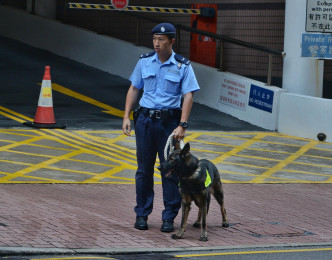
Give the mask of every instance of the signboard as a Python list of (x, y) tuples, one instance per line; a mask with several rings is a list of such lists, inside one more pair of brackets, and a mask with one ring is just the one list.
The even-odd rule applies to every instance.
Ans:
[(272, 113), (273, 103), (274, 92), (268, 89), (263, 88), (252, 84), (250, 89), (249, 100), (249, 106), (251, 106), (264, 111)]
[(129, 0), (112, 0), (111, 3), (116, 10), (122, 10), (126, 9), (129, 3)]
[(332, 0), (307, 0), (306, 26), (306, 32), (312, 32), (331, 33), (332, 31)]
[(308, 33), (306, 34), (302, 34), (302, 57), (309, 57), (323, 59), (332, 59), (332, 34), (312, 34)]
[(242, 110), (246, 111), (247, 97), (247, 92), (248, 86), (247, 88), (247, 83), (238, 79), (234, 77), (225, 76), (221, 86), (220, 93), (219, 102), (223, 103), (223, 104)]

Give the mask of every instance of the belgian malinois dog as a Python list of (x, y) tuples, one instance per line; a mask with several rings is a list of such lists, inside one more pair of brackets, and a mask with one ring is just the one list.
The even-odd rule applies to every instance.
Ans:
[(224, 205), (224, 196), (220, 176), (217, 168), (211, 161), (204, 159), (200, 160), (190, 153), (190, 146), (188, 142), (183, 149), (179, 149), (179, 144), (175, 144), (175, 150), (169, 156), (158, 168), (158, 170), (167, 172), (166, 177), (172, 174), (176, 174), (179, 178), (180, 184), (180, 192), (182, 200), (182, 213), (181, 228), (177, 233), (172, 235), (172, 239), (179, 239), (183, 237), (186, 227), (190, 209), (191, 202), (194, 201), (199, 210), (197, 219), (193, 225), (195, 227), (201, 227), (200, 241), (208, 241), (206, 219), (210, 202), (211, 194), (214, 196), (220, 206), (222, 218), (222, 226), (227, 227), (229, 226)]

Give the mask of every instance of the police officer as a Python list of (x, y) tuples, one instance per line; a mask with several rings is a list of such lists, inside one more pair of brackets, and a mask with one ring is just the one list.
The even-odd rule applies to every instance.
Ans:
[[(154, 182), (154, 165), (158, 154), (160, 162), (164, 162), (164, 150), (168, 137), (173, 133), (175, 134), (174, 139), (179, 140), (183, 139), (185, 135), (185, 131), (188, 125), (187, 123), (193, 102), (193, 93), (199, 89), (197, 81), (189, 60), (173, 52), (172, 47), (175, 41), (176, 29), (171, 23), (160, 23), (152, 29), (154, 51), (147, 54), (142, 55), (135, 68), (130, 78), (131, 84), (126, 97), (125, 112), (122, 129), (127, 136), (131, 136), (131, 124), (129, 116), (141, 89), (144, 91), (139, 103), (140, 107), (135, 111), (139, 113), (135, 126), (137, 157), (138, 168), (135, 176), (136, 182), (136, 205), (135, 209), (136, 215), (135, 229), (144, 230), (148, 229), (147, 220), (153, 208), (154, 192), (153, 186)], [(162, 222), (161, 231), (166, 232), (170, 232), (174, 231), (173, 222), (181, 206), (181, 200), (178, 189), (178, 180), (176, 176), (166, 177), (164, 172), (161, 173), (162, 178), (163, 198), (165, 208), (162, 213)], [(183, 96), (182, 110), (181, 107), (181, 98)]]

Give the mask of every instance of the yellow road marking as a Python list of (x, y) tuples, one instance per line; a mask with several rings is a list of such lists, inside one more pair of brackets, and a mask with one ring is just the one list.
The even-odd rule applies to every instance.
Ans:
[[(290, 164), (305, 165), (324, 168), (328, 170), (332, 168), (332, 166), (328, 165), (294, 161), (299, 157), (304, 156), (308, 158), (321, 158), (329, 160), (331, 158), (328, 157), (305, 154), (309, 149), (327, 151), (332, 151), (332, 149), (315, 147), (315, 141), (310, 147), (293, 144), (288, 144), (280, 142), (268, 141), (260, 140), (265, 136), (274, 136), (282, 138), (289, 138), (308, 142), (310, 140), (307, 139), (288, 136), (277, 133), (244, 132), (238, 133), (231, 132), (227, 133), (205, 132), (197, 132), (191, 133), (189, 131), (185, 141), (203, 143), (211, 145), (218, 145), (234, 148), (226, 153), (193, 148), (194, 151), (222, 154), (212, 161), (216, 163), (220, 162), (247, 167), (266, 168), (267, 170), (264, 174), (257, 177), (250, 182), (253, 183), (332, 183), (332, 178), (329, 174), (283, 169), (286, 165)], [(84, 153), (91, 154), (120, 164), (113, 166), (121, 172), (124, 169), (136, 169), (135, 150), (129, 149), (116, 144), (117, 141), (134, 142), (134, 140), (130, 139), (123, 135), (121, 131), (112, 131), (111, 134), (120, 133), (117, 137), (110, 138), (104, 137), (98, 137), (88, 134), (88, 131), (76, 131), (72, 133), (68, 131), (60, 130), (43, 130), (51, 135), (42, 134), (42, 130), (33, 130), (8, 129), (4, 130), (0, 130), (0, 133), (26, 136), (28, 139), (24, 141), (16, 142), (8, 140), (0, 140), (9, 144), (0, 147), (0, 151), (5, 151), (15, 153), (24, 153), (16, 151), (10, 149), (23, 145), (28, 145), (60, 150), (67, 151), (74, 151), (70, 149), (34, 144), (33, 142), (45, 139), (52, 140), (80, 150)], [(323, 181), (310, 181), (284, 178), (274, 177), (273, 174), (281, 169), (286, 172), (291, 172), (328, 177), (330, 179)], [(234, 156), (259, 160), (270, 161), (275, 161), (279, 163), (272, 168), (238, 163), (233, 163), (225, 161), (226, 158)], [(299, 147), (299, 151), (293, 154), (289, 152), (254, 148), (250, 148), (251, 144), (255, 143), (256, 141), (261, 143), (276, 144), (293, 147)], [(245, 149), (270, 153), (270, 152), (289, 155), (287, 159), (283, 160), (237, 154)], [(197, 140), (200, 135), (207, 135), (246, 141), (241, 146)], [(7, 108), (0, 106), (0, 114), (8, 117), (19, 122), (28, 121), (32, 121), (32, 119)], [(252, 176), (252, 174), (227, 171), (219, 171), (230, 174)], [(41, 156), (54, 158), (51, 156), (29, 153), (25, 153), (30, 155)], [(105, 176), (109, 177), (117, 173), (103, 172)], [(154, 176), (161, 178), (159, 172), (155, 170)], [(128, 181), (133, 182), (131, 178), (123, 178), (124, 181)], [(257, 136), (252, 138), (243, 138), (244, 135), (251, 136)], [(75, 171), (76, 173), (89, 174), (83, 171)], [(46, 169), (55, 169), (51, 166), (45, 166)], [(56, 182), (53, 179), (44, 179), (48, 181)], [(72, 171), (68, 169), (59, 169), (62, 171)], [(114, 179), (121, 179), (121, 177), (113, 176)], [(120, 182), (102, 182), (105, 183), (122, 183)], [(71, 158), (63, 159), (76, 161)], [(225, 182), (233, 183), (234, 182), (225, 180)], [(87, 161), (82, 161), (86, 163), (94, 163)], [(24, 176), (28, 178), (34, 178), (31, 176)], [(323, 143), (328, 147), (329, 143)], [(269, 182), (264, 178), (270, 178)], [(95, 100), (91, 99), (89, 101), (93, 102)], [(316, 144), (322, 144), (317, 141)], [(44, 180), (42, 177), (38, 180)], [(249, 183), (247, 181), (240, 183)], [(6, 162), (6, 160), (0, 160), (1, 161)], [(158, 159), (156, 165), (158, 165)]]
[(0, 111), (0, 114), (15, 121), (17, 121), (21, 123), (25, 122), (25, 121), (19, 118), (13, 116), (7, 113)]
[(13, 148), (16, 147), (23, 145), (26, 145), (39, 140), (44, 139), (42, 136), (39, 136), (35, 137), (25, 140), (13, 143), (8, 145), (2, 146), (0, 147), (0, 151), (5, 151)]
[[(90, 141), (72, 133), (64, 130), (58, 130), (63, 134), (65, 134), (72, 137), (77, 139), (88, 144), (92, 144), (92, 145), (100, 147), (106, 150), (109, 150), (119, 154), (118, 157), (119, 158), (124, 159), (127, 161), (134, 163), (136, 163), (136, 156), (132, 155), (128, 155), (128, 153), (123, 152), (116, 149), (109, 145), (110, 146), (106, 146), (102, 144), (98, 144), (95, 142)], [(131, 160), (127, 157), (130, 157), (134, 159), (135, 160)], [(119, 155), (123, 155), (125, 157), (123, 157)]]
[(216, 164), (220, 163), (226, 159), (238, 153), (244, 149), (248, 148), (250, 146), (258, 140), (265, 137), (269, 133), (258, 133), (254, 138), (250, 139), (246, 142), (240, 145), (235, 147), (235, 148), (221, 156), (218, 157), (212, 160), (211, 161)]
[[(105, 104), (87, 96), (81, 94), (77, 92), (71, 90), (58, 84), (54, 83), (52, 83), (52, 89), (61, 93), (72, 97), (101, 108), (105, 109), (107, 110), (102, 112), (104, 112), (115, 116), (122, 117), (124, 116), (124, 111), (117, 109), (109, 105)], [(131, 113), (130, 119), (133, 120), (132, 113)]]
[[(0, 109), (7, 112), (19, 117), (23, 118), (24, 119), (25, 119), (25, 121), (33, 121), (34, 120), (21, 114), (9, 109), (2, 106), (0, 106)], [(20, 118), (14, 117), (8, 114), (4, 113), (1, 113), (0, 111), (0, 113), (4, 115), (4, 114), (7, 114), (4, 116), (6, 116), (16, 121), (23, 122), (24, 122), (24, 120), (21, 119)]]
[(33, 259), (33, 258), (29, 260), (70, 260), (83, 259), (81, 260), (88, 259), (114, 259), (116, 258), (102, 257), (96, 257), (90, 256), (92, 257), (77, 256), (79, 257), (66, 257), (50, 258), (41, 258)]
[[(115, 161), (116, 162), (120, 164), (120, 165), (113, 169), (112, 168), (112, 173), (120, 172), (123, 168), (128, 169), (136, 169), (136, 166), (128, 164), (124, 162), (113, 158), (113, 155), (114, 156), (118, 156), (117, 155), (111, 152), (100, 149), (99, 148), (94, 146), (94, 147), (91, 146), (93, 149), (107, 154), (111, 154), (112, 156), (112, 157), (105, 157), (109, 160)], [(67, 137), (63, 135), (57, 133), (56, 131), (44, 130), (50, 133), (61, 137), (64, 139), (68, 139), (73, 142), (85, 146), (85, 144), (79, 141), (74, 140)], [(102, 179), (101, 177), (104, 176), (103, 179), (104, 178), (108, 177), (109, 172), (108, 174), (106, 174), (101, 173), (96, 176), (86, 180), (83, 182), (81, 183), (91, 183), (93, 179), (94, 181)], [(94, 153), (98, 155), (98, 156), (106, 158), (104, 157), (102, 153)], [(97, 176), (100, 175), (100, 176), (98, 179)], [(123, 178), (123, 180), (126, 180), (126, 178)], [(63, 132), (63, 130), (59, 131), (62, 132)], [(108, 176), (105, 177), (105, 175), (106, 175)]]
[[(129, 149), (125, 147), (115, 144), (114, 143), (122, 140), (126, 141), (127, 136), (122, 133), (118, 136), (113, 138), (108, 138), (105, 140), (106, 138), (104, 137), (98, 137), (90, 134), (85, 131), (75, 131), (79, 134), (96, 142), (105, 144), (105, 141), (107, 145), (110, 145), (118, 150), (123, 150), (130, 153), (135, 154), (136, 154), (136, 150)], [(136, 159), (136, 156), (132, 156), (127, 154), (126, 155)], [(104, 132), (107, 133), (109, 132)]]
[[(121, 165), (126, 165), (127, 168), (132, 169), (134, 168), (134, 166), (123, 161), (119, 160), (113, 157), (118, 157), (118, 155), (108, 151), (106, 151), (94, 146), (85, 144), (79, 141), (72, 139), (61, 134), (53, 130), (47, 130), (45, 129), (44, 131), (55, 136), (59, 137), (58, 141), (65, 144), (81, 149), (89, 153), (91, 153), (103, 158), (120, 164)], [(103, 153), (111, 155), (112, 157), (103, 154)], [(70, 142), (68, 142), (64, 140), (68, 140)]]
[[(82, 182), (85, 183), (94, 182), (98, 182), (103, 179), (106, 178), (113, 178), (112, 174), (113, 175), (120, 172), (127, 168), (124, 166), (119, 166), (119, 167), (108, 170), (84, 181)], [(134, 179), (127, 178), (123, 177), (116, 177), (120, 179), (134, 181)]]
[(332, 249), (332, 248), (318, 248), (316, 249), (298, 249), (280, 250), (276, 250), (256, 251), (243, 251), (235, 252), (215, 253), (200, 254), (182, 255), (174, 255), (174, 257), (181, 258), (196, 257), (213, 256), (232, 255), (238, 255), (257, 254), (266, 254), (281, 253), (285, 253), (304, 252), (308, 252), (327, 251), (331, 251)]
[(259, 176), (255, 178), (252, 182), (257, 183), (261, 182), (265, 179), (268, 178), (276, 172), (281, 170), (282, 169), (287, 165), (291, 163), (306, 152), (310, 149), (316, 146), (319, 143), (316, 141), (310, 141), (308, 144), (300, 148), (296, 153), (292, 154), (287, 158), (265, 172)]
[(67, 154), (50, 159), (45, 161), (28, 167), (24, 169), (18, 171), (13, 174), (3, 177), (0, 178), (0, 183), (3, 182), (11, 180), (15, 178), (23, 176), (28, 173), (35, 171), (44, 167), (62, 160), (68, 158), (75, 156), (83, 152), (79, 150), (77, 151), (71, 152)]

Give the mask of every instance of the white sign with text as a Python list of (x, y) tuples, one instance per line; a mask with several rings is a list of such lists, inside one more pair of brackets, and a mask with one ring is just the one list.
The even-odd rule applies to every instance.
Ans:
[(249, 87), (249, 83), (247, 83), (247, 82), (234, 77), (229, 76), (225, 76), (221, 85), (219, 101), (220, 102), (226, 105), (245, 111), (247, 107), (248, 91)]
[(306, 25), (306, 32), (312, 32), (331, 33), (332, 31), (332, 0), (307, 0), (307, 4)]

